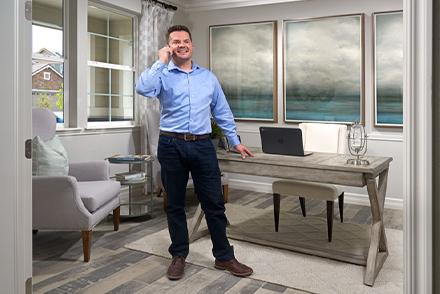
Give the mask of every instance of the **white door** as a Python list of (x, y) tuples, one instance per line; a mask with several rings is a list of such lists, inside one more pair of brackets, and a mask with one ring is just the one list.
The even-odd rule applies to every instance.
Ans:
[(31, 138), (31, 21), (25, 18), (26, 1), (31, 5), (31, 1), (21, 0), (2, 0), (0, 4), (0, 18), (1, 22), (0, 31), (1, 40), (0, 59), (1, 68), (0, 75), (0, 103), (1, 107), (0, 124), (0, 199), (1, 207), (0, 220), (2, 236), (0, 255), (0, 293), (32, 293), (32, 214), (31, 177), (31, 160), (25, 157), (25, 141)]

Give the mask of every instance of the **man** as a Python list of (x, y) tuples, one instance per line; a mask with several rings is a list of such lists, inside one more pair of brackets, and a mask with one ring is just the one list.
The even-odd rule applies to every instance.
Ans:
[(186, 26), (175, 25), (169, 28), (166, 36), (168, 45), (158, 51), (158, 60), (139, 77), (136, 84), (136, 92), (147, 97), (158, 97), (160, 104), (161, 115), (160, 124), (160, 134), (158, 148), (158, 159), (161, 165), (161, 176), (167, 195), (167, 217), (169, 231), (172, 243), (168, 250), (174, 259), (168, 269), (167, 275), (170, 280), (180, 279), (184, 273), (185, 260), (189, 251), (189, 245), (186, 215), (184, 210), (186, 189), (189, 173), (191, 172), (197, 196), (204, 212), (213, 245), (212, 251), (215, 258), (215, 268), (229, 271), (236, 276), (247, 276), (252, 274), (253, 270), (235, 259), (233, 249), (226, 236), (227, 221), (221, 187), (221, 176), (215, 151), (209, 135), (211, 131), (210, 114), (221, 128), (231, 143), (240, 153), (243, 160), (247, 154), (253, 156), (249, 149), (240, 143), (236, 133), (236, 128), (233, 116), (220, 85), (213, 73), (199, 66), (192, 61), (193, 46), (190, 32)]

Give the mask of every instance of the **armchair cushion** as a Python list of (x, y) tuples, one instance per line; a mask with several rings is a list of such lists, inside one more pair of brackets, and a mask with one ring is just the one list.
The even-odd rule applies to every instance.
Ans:
[(120, 190), (120, 183), (116, 181), (78, 181), (77, 184), (80, 196), (84, 204), (88, 211), (93, 212), (101, 207), (105, 204), (113, 199), (119, 194)]
[(67, 153), (57, 135), (56, 134), (53, 138), (45, 142), (38, 136), (35, 137), (32, 143), (32, 169), (33, 175), (67, 175), (69, 169), (68, 162)]

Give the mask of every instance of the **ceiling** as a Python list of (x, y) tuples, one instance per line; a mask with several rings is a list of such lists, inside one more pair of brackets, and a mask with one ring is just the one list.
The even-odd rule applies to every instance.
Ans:
[(163, 2), (177, 6), (178, 9), (187, 12), (210, 10), (230, 8), (234, 8), (252, 6), (261, 5), (282, 3), (300, 1), (308, 1), (306, 0), (164, 0)]

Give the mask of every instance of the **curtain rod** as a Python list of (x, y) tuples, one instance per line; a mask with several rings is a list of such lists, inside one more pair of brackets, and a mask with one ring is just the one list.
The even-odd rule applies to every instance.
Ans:
[(160, 5), (161, 5), (166, 9), (177, 10), (177, 7), (163, 2), (155, 0), (151, 0), (149, 1)]

